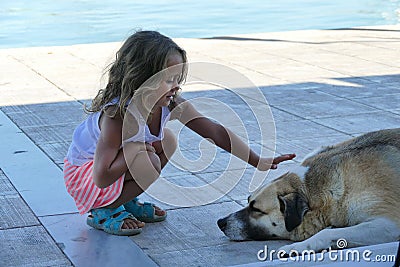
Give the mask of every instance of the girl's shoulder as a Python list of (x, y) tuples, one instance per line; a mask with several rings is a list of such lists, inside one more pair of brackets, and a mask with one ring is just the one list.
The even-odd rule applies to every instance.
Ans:
[(129, 104), (130, 104), (130, 100), (126, 101), (122, 103), (121, 102), (119, 97), (115, 97), (109, 102), (104, 105), (103, 104), (102, 110), (105, 114), (109, 116), (115, 118), (113, 117), (118, 118), (118, 117), (115, 116), (119, 116), (119, 120), (120, 119), (123, 119), (123, 117), (127, 109)]
[(169, 108), (171, 115), (170, 119), (172, 120), (179, 119), (184, 109), (184, 105), (186, 105), (187, 100), (180, 96), (176, 96), (174, 100), (169, 106)]
[(180, 96), (179, 96), (175, 99), (174, 104), (174, 106), (171, 111), (171, 120), (176, 119), (180, 120), (184, 117), (191, 116), (200, 116), (200, 115), (193, 105), (191, 104), (189, 100), (187, 100)]

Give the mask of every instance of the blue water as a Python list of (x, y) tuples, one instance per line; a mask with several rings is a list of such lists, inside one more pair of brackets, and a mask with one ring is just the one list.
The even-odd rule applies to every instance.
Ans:
[(63, 45), (117, 41), (121, 41), (139, 28), (159, 31), (171, 37), (207, 37), (224, 36), (235, 34), (281, 31), (309, 29), (329, 29), (362, 26), (396, 24), (400, 24), (400, 0), (257, 0), (253, 1), (223, 0), (199, 0), (195, 1), (181, 0), (116, 1), (96, 0), (0, 0), (0, 48), (36, 46)]

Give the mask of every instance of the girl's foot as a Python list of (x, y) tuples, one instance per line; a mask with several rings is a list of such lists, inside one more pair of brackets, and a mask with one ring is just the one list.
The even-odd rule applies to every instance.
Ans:
[(122, 229), (132, 229), (143, 228), (145, 225), (145, 223), (140, 221), (136, 218), (132, 219), (129, 218), (125, 219), (123, 225), (122, 224)]
[[(132, 229), (143, 228), (145, 225), (145, 223), (140, 221), (135, 218), (134, 219), (127, 217), (129, 218), (127, 218), (123, 220), (122, 229)], [(113, 218), (117, 218), (121, 213), (120, 211), (112, 216)], [(102, 224), (107, 220), (105, 219), (101, 220), (100, 219), (99, 223)], [(89, 215), (87, 215), (91, 218), (93, 218), (93, 215), (91, 214)]]
[(166, 216), (167, 216), (166, 211), (165, 211), (153, 204), (148, 202), (140, 203), (137, 197), (124, 205), (125, 209), (129, 212), (133, 214), (137, 219), (143, 222), (157, 222), (165, 220)]
[(141, 229), (144, 225), (144, 223), (138, 220), (130, 213), (126, 211), (123, 206), (116, 208), (102, 208), (92, 209), (90, 214), (87, 218), (87, 224), (92, 227), (97, 229), (102, 230), (108, 233), (116, 235), (133, 235), (138, 234), (143, 230)]

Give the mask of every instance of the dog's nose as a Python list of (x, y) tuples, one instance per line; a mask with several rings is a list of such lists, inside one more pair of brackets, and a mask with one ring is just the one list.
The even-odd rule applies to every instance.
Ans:
[(227, 225), (227, 217), (220, 219), (217, 221), (218, 227), (222, 230), (220, 231), (224, 231)]

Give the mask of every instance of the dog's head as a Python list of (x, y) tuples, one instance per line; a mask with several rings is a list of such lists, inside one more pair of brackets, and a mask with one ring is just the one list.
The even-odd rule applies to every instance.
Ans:
[(261, 188), (252, 194), (248, 199), (248, 206), (241, 210), (231, 214), (224, 218), (218, 220), (218, 226), (224, 234), (232, 240), (240, 241), (245, 240), (259, 240), (282, 239), (288, 239), (291, 231), (301, 224), (303, 217), (308, 210), (308, 205), (307, 201), (301, 192), (302, 182), (297, 174), (291, 173), (286, 173), (272, 182), (272, 183)]

